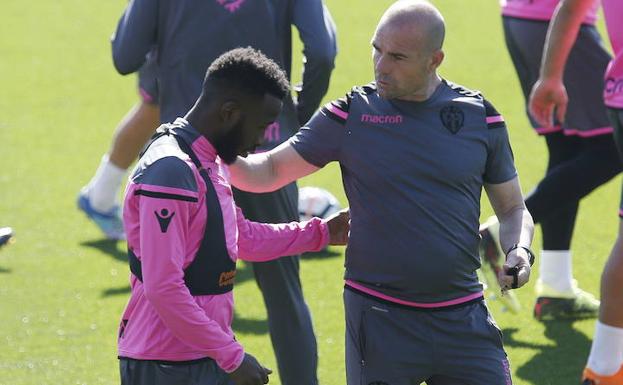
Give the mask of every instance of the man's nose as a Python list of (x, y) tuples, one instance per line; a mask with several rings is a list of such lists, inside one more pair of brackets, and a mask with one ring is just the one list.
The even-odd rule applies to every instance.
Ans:
[(388, 61), (385, 55), (379, 55), (376, 60), (375, 65), (375, 70), (377, 74), (385, 74), (389, 71)]

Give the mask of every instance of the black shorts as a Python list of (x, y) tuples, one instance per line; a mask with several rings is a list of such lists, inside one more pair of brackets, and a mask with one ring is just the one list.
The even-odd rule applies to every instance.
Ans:
[(127, 358), (119, 358), (120, 369), (121, 385), (233, 385), (233, 383), (222, 369), (216, 365), (215, 361), (209, 358), (188, 363), (179, 363), (145, 360), (138, 360)]
[[(581, 137), (586, 137), (612, 133), (612, 128), (608, 120), (602, 94), (604, 86), (604, 72), (611, 58), (610, 54), (605, 50), (600, 35), (594, 26), (588, 25), (582, 25), (575, 43), (570, 54), (564, 73), (564, 81), (569, 98), (565, 122), (556, 124), (554, 128), (544, 128), (528, 115), (533, 127), (540, 135), (563, 130), (566, 135), (577, 135)], [(526, 103), (534, 83), (538, 80), (543, 48), (549, 23), (545, 21), (528, 20), (504, 16), (503, 22), (506, 44), (520, 81)]]

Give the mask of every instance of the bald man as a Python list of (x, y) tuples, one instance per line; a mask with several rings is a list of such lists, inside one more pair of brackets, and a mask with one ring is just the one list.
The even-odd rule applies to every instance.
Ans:
[(238, 159), (232, 168), (232, 181), (238, 188), (258, 192), (273, 190), (291, 181), (316, 171), (331, 161), (339, 162), (351, 213), (351, 227), (345, 265), (346, 367), (348, 385), (379, 384), (404, 385), (426, 383), (430, 385), (455, 384), (504, 385), (511, 382), (510, 369), (503, 347), (501, 334), (486, 307), (476, 271), (481, 265), (478, 254), (480, 199), (483, 185), (501, 224), (501, 241), (508, 258), (498, 278), (504, 290), (522, 286), (528, 281), (532, 259), (530, 248), (533, 232), (532, 219), (525, 208), (503, 118), (482, 95), (441, 78), (436, 72), (443, 59), (444, 21), (439, 11), (427, 2), (404, 0), (393, 4), (382, 17), (372, 39), (375, 81), (362, 87), (355, 87), (344, 97), (326, 105), (291, 139), (269, 152)]

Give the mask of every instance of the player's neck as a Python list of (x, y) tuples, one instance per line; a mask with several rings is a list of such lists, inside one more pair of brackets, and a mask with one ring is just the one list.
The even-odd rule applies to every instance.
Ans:
[(397, 99), (407, 101), (419, 102), (423, 102), (429, 99), (434, 93), (437, 89), (440, 84), (441, 84), (442, 80), (435, 71), (430, 77), (426, 85), (419, 90), (409, 95), (406, 95)]

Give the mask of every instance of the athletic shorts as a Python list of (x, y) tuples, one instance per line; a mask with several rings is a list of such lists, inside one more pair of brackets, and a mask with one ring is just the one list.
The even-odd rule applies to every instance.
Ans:
[(162, 361), (138, 360), (126, 358), (119, 358), (120, 368), (121, 385), (234, 385), (228, 375), (221, 368), (217, 366), (214, 360), (208, 358), (191, 362), (183, 363), (166, 362)]
[(425, 382), (429, 385), (512, 385), (510, 366), (503, 346), (502, 335), (482, 300), (446, 309), (416, 309), (379, 300), (346, 287), (344, 293), (346, 324), (346, 368), (348, 385), (410, 385)]
[[(621, 158), (623, 162), (623, 109), (608, 108), (608, 114), (611, 123), (614, 130), (614, 136), (620, 158)], [(623, 185), (622, 187), (621, 200), (619, 212), (619, 216), (623, 219)]]
[(150, 53), (147, 57), (145, 62), (138, 72), (138, 88), (140, 96), (145, 103), (157, 105), (158, 103), (159, 94), (157, 76), (157, 64), (154, 55)]
[[(566, 135), (577, 135), (581, 137), (586, 137), (612, 133), (612, 128), (608, 120), (605, 106), (603, 102), (604, 72), (611, 58), (609, 53), (605, 49), (599, 34), (594, 26), (582, 25), (575, 44), (571, 52), (565, 69), (564, 80), (569, 98), (565, 122), (555, 122), (555, 128), (543, 128), (527, 113), (533, 127), (540, 135), (563, 130)], [(533, 85), (538, 80), (543, 48), (549, 23), (545, 21), (529, 20), (504, 16), (503, 22), (506, 44), (521, 84), (527, 106), (527, 102)]]

